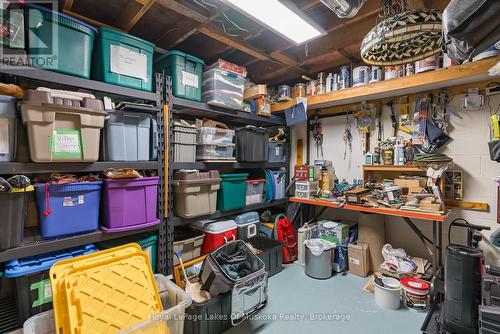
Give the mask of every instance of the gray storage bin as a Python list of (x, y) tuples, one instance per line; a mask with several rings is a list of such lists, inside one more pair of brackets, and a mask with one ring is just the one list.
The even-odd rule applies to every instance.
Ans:
[(192, 126), (176, 125), (175, 124), (173, 129), (174, 133), (174, 142), (185, 144), (196, 144), (197, 142), (197, 135), (198, 131), (197, 131), (196, 127)]
[(196, 148), (196, 160), (230, 160), (234, 159), (234, 154), (235, 144), (199, 144)]
[(106, 121), (102, 133), (102, 154), (103, 160), (110, 161), (145, 161), (156, 159), (157, 140), (151, 140), (157, 138), (157, 129), (156, 120), (152, 114), (128, 111), (116, 110), (109, 113), (109, 117)]
[(196, 162), (196, 152), (197, 134), (197, 130), (195, 126), (192, 126), (175, 124), (173, 129), (174, 133), (174, 162)]
[(268, 162), (285, 162), (285, 158), (284, 149), (285, 146), (284, 143), (272, 141), (271, 140), (268, 144)]
[(0, 250), (8, 249), (19, 246), (23, 239), (24, 228), (26, 220), (28, 208), (28, 197), (32, 195), (32, 191), (23, 191), (21, 192), (0, 192), (0, 211), (3, 217), (2, 228), (2, 233), (0, 233)]
[(13, 161), (15, 159), (16, 139), (17, 137), (16, 132), (17, 128), (16, 121), (17, 123), (16, 112), (16, 98), (11, 96), (0, 95), (0, 161), (5, 162)]
[(236, 155), (238, 161), (247, 162), (263, 162), (268, 160), (268, 131), (263, 128), (250, 125), (236, 129)]
[(186, 144), (178, 143), (174, 142), (174, 162), (195, 162), (196, 160), (196, 145), (194, 144)]
[(246, 241), (251, 238), (258, 236), (260, 229), (260, 218), (258, 212), (249, 212), (241, 214), (236, 216), (234, 220), (238, 227), (237, 235), (240, 240)]
[[(201, 247), (203, 243), (204, 233), (200, 231), (192, 229), (186, 226), (177, 226), (174, 231), (174, 240), (173, 245), (174, 253), (181, 251), (181, 257), (184, 263), (201, 255)], [(178, 257), (174, 255), (173, 264), (176, 265), (180, 263)]]

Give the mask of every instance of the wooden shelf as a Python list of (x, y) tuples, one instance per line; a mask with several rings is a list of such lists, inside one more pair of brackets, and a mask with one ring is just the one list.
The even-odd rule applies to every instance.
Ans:
[[(495, 57), (459, 66), (439, 69), (434, 71), (421, 73), (406, 77), (392, 79), (374, 83), (359, 87), (354, 87), (312, 97), (308, 97), (308, 110), (312, 110), (356, 103), (363, 101), (377, 100), (439, 89), (492, 79), (488, 74), (488, 70), (500, 61), (500, 57)], [(284, 111), (288, 107), (292, 106), (295, 102), (293, 100), (272, 105), (272, 112), (276, 113)]]
[(349, 210), (353, 211), (379, 214), (392, 216), (412, 218), (430, 221), (444, 222), (446, 218), (446, 215), (440, 214), (425, 213), (420, 211), (411, 211), (388, 208), (384, 208), (380, 207), (377, 208), (346, 204), (342, 207), (337, 203), (324, 200), (308, 199), (302, 199), (294, 197), (290, 197), (288, 201), (312, 205), (326, 207)]
[(485, 212), (489, 212), (489, 204), (487, 203), (475, 202), (446, 199), (444, 201), (446, 206), (457, 207), (462, 209), (478, 211)]
[(421, 172), (425, 171), (425, 168), (409, 165), (364, 165), (362, 166), (364, 171), (377, 171), (396, 172)]

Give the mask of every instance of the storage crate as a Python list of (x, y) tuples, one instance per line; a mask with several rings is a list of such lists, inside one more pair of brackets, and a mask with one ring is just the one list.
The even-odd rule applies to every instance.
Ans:
[(94, 52), (92, 71), (92, 77), (97, 80), (126, 87), (147, 91), (151, 91), (153, 78), (152, 74), (153, 60), (153, 56), (155, 45), (147, 41), (117, 30), (105, 27), (100, 27)]
[(155, 71), (161, 73), (161, 72), (172, 77), (172, 89), (174, 96), (196, 101), (201, 101), (202, 87), (202, 78), (204, 62), (203, 60), (179, 51), (172, 50), (166, 54), (159, 57), (155, 62)]
[(305, 192), (315, 192), (318, 190), (319, 186), (319, 182), (317, 181), (296, 181), (295, 186), (296, 191)]
[[(70, 16), (52, 11), (40, 6), (32, 5), (28, 5), (25, 12), (27, 24), (29, 28), (28, 38), (28, 51), (33, 66), (90, 79), (92, 51), (94, 46), (94, 40), (97, 30), (91, 26)], [(48, 52), (50, 47), (53, 52)]]
[[(188, 227), (184, 226), (179, 226), (174, 229), (173, 253), (181, 252), (181, 256), (183, 263), (200, 256), (204, 237), (204, 233), (200, 231), (192, 229)], [(180, 263), (178, 257), (174, 255), (173, 262), (174, 266)]]
[(224, 332), (232, 327), (231, 319), (232, 299), (231, 291), (227, 293), (221, 294), (204, 302), (199, 303), (194, 301), (186, 310), (186, 316), (184, 327), (184, 333), (189, 334), (219, 334)]
[(16, 148), (17, 128), (16, 105), (16, 98), (11, 96), (1, 95), (0, 96), (0, 162), (9, 162), (15, 160)]
[(23, 324), (30, 316), (52, 309), (52, 292), (50, 284), (49, 268), (56, 262), (62, 259), (71, 258), (99, 251), (94, 245), (86, 245), (65, 250), (48, 253), (41, 255), (10, 261), (5, 264), (5, 277), (15, 279), (17, 303), (19, 319)]
[(287, 175), (286, 171), (271, 171), (274, 193), (273, 200), (277, 200), (285, 198), (286, 194), (286, 187)]
[(203, 93), (202, 95), (203, 101), (211, 105), (240, 110), (242, 110), (245, 79), (244, 77), (233, 72), (222, 70), (217, 68), (213, 68), (203, 73)]
[(159, 177), (132, 178), (116, 179), (104, 179), (102, 212), (103, 216), (101, 229), (105, 232), (120, 232), (143, 228), (159, 224), (159, 220), (157, 217), (157, 197)]
[(96, 230), (98, 227), (102, 181), (96, 181), (94, 182), (75, 182), (59, 184), (41, 183), (35, 184), (36, 193), (36, 198), (39, 214), (39, 218), (41, 234), (43, 238), (52, 238), (60, 236), (89, 232)]
[(196, 160), (230, 160), (234, 159), (234, 154), (235, 144), (200, 144), (196, 146)]
[(173, 181), (174, 195), (174, 213), (178, 216), (185, 218), (189, 218), (211, 214), (216, 211), (217, 193), (220, 187), (220, 180), (218, 171), (200, 172), (197, 170), (185, 170), (183, 171), (177, 171), (174, 175)]
[(220, 189), (217, 196), (217, 209), (222, 211), (226, 211), (245, 207), (246, 201), (246, 181), (249, 174), (247, 173), (239, 173), (237, 174), (221, 174), (221, 179)]
[(246, 205), (258, 204), (263, 202), (264, 185), (265, 181), (264, 179), (252, 179), (246, 181), (247, 185), (246, 194)]
[(241, 214), (235, 217), (234, 221), (235, 221), (237, 225), (238, 231), (237, 230), (238, 239), (245, 241), (249, 239), (258, 235), (260, 230), (260, 218), (258, 212), (249, 212)]
[(235, 133), (235, 131), (230, 129), (217, 128), (213, 127), (199, 127), (198, 130), (198, 137), (197, 144), (232, 144)]
[(196, 144), (185, 144), (174, 142), (174, 162), (193, 162), (193, 164), (196, 160), (196, 148), (197, 150)]
[(143, 161), (154, 160), (156, 156), (156, 152), (158, 144), (157, 136), (158, 136), (156, 120), (153, 115), (146, 113), (132, 112), (116, 110), (109, 113), (109, 117), (106, 121), (102, 133), (102, 156), (104, 161)]
[(268, 160), (268, 130), (262, 128), (249, 125), (236, 130), (236, 156), (238, 161), (247, 162), (263, 162)]
[(270, 277), (282, 271), (282, 251), (283, 245), (280, 241), (260, 236), (256, 236), (247, 240), (248, 243), (261, 252), (257, 254), (260, 259), (264, 262)]
[(496, 334), (500, 332), (500, 307), (480, 305), (479, 308), (479, 334)]
[(19, 246), (23, 239), (23, 235), (29, 206), (28, 203), (29, 199), (34, 189), (33, 187), (29, 187), (25, 190), (21, 189), (11, 192), (0, 192), (0, 211), (3, 218), (2, 229), (2, 233), (0, 233), (0, 250), (8, 249)]
[(174, 142), (188, 145), (196, 145), (197, 143), (197, 137), (198, 131), (195, 126), (179, 125), (175, 124), (173, 128), (174, 134)]
[(278, 163), (281, 162), (285, 162), (285, 157), (284, 150), (285, 144), (280, 142), (270, 141), (268, 144), (269, 148), (268, 149), (268, 162), (274, 162)]

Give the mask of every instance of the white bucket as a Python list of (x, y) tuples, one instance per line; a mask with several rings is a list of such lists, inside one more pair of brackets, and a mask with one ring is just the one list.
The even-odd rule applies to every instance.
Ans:
[(403, 303), (405, 307), (419, 311), (425, 311), (428, 309), (430, 302), (429, 291), (430, 293), (430, 287), (429, 283), (419, 279), (413, 278), (402, 278), (401, 280), (403, 292)]
[(372, 66), (371, 69), (371, 73), (369, 83), (378, 82), (378, 81), (382, 81), (382, 68), (378, 66)]
[(401, 284), (397, 279), (393, 278), (383, 278), (382, 281), (384, 285), (383, 287), (378, 285), (379, 284), (374, 283), (375, 293), (375, 302), (379, 307), (387, 309), (396, 310), (400, 308)]
[(370, 75), (370, 67), (368, 66), (360, 66), (353, 69), (353, 87), (357, 87), (361, 86), (366, 85), (369, 83)]

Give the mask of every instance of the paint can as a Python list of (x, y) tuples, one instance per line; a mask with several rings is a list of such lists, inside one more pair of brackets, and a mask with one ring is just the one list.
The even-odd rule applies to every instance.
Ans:
[(395, 66), (397, 67), (397, 76), (398, 78), (406, 76), (405, 75), (405, 66), (403, 65), (399, 65)]
[(405, 76), (410, 76), (416, 73), (414, 73), (414, 68), (412, 63), (408, 63), (407, 65), (406, 63), (405, 70)]
[(340, 89), (339, 84), (339, 75), (336, 73), (333, 74), (332, 83), (332, 91), (336, 91)]
[(385, 80), (388, 80), (393, 79), (398, 77), (398, 67), (396, 66), (386, 66), (384, 70), (385, 73), (384, 74)]
[(341, 66), (339, 70), (339, 88), (341, 89), (345, 89), (350, 87), (350, 67), (348, 66)]
[(278, 101), (283, 101), (288, 99), (291, 98), (291, 87), (288, 85), (280, 85), (278, 88)]
[(300, 97), (298, 98), (306, 97), (306, 84), (302, 83), (299, 83), (294, 86), (294, 93), (293, 97), (295, 98)]
[(403, 290), (403, 303), (405, 307), (419, 311), (425, 311), (428, 309), (430, 301), (429, 293), (430, 291), (430, 287), (429, 283), (420, 279), (411, 277), (404, 277), (400, 279)]
[(316, 96), (317, 94), (317, 81), (315, 80), (311, 80), (308, 85), (307, 88), (307, 96)]
[(352, 79), (353, 81), (353, 87), (357, 87), (361, 86), (366, 85), (369, 83), (370, 70), (370, 66), (360, 66), (353, 69)]
[(371, 68), (369, 84), (370, 83), (381, 81), (383, 80), (382, 77), (382, 68), (378, 66), (372, 66)]
[(323, 72), (319, 72), (317, 75), (317, 94), (322, 94), (326, 93), (326, 85), (327, 73)]
[(421, 73), (427, 71), (435, 70), (439, 68), (439, 57), (435, 55), (423, 59), (415, 62), (415, 73)]

